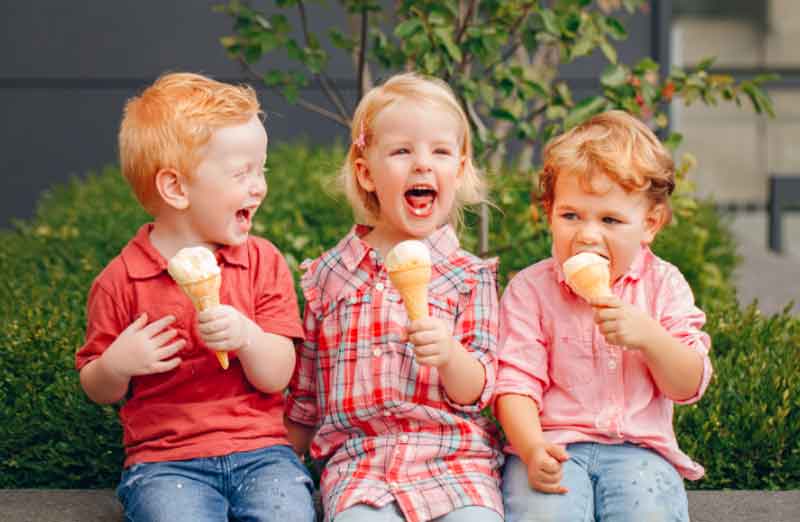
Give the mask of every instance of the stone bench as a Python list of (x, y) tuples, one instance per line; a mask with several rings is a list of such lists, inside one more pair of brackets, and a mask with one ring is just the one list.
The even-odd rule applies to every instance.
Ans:
[[(121, 508), (111, 490), (0, 490), (0, 522), (122, 522)], [(688, 491), (691, 522), (800, 522), (800, 490), (774, 492), (766, 491)]]

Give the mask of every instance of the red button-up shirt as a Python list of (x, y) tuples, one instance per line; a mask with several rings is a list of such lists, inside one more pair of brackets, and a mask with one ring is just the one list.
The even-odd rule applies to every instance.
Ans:
[(465, 505), (485, 506), (503, 514), (498, 471), (502, 457), (495, 444), (492, 423), (479, 412), (490, 402), (495, 382), (498, 304), (495, 279), (496, 261), (483, 261), (459, 249), (454, 230), (445, 225), (425, 240), (431, 250), (433, 273), (429, 289), (429, 312), (453, 324), (455, 338), (485, 367), (486, 385), (476, 404), (460, 405), (448, 399), (436, 369), (417, 365), (411, 344), (399, 340), (409, 319), (398, 292), (392, 287), (381, 259), (361, 238), (369, 229), (358, 226), (335, 247), (310, 264), (302, 283), (307, 302), (304, 319), (306, 342), (298, 347), (298, 365), (290, 389), (287, 416), (295, 422), (319, 428), (311, 446), (312, 457), (329, 459), (322, 476), (321, 487), (327, 521), (343, 510), (358, 503), (381, 507), (395, 500), (408, 521), (429, 521)]
[[(169, 372), (132, 378), (127, 398), (120, 411), (126, 455), (125, 467), (136, 463), (176, 460), (216, 456), (288, 443), (282, 418), (284, 407), (283, 394), (263, 394), (248, 382), (235, 352), (230, 352), (230, 368), (222, 370), (213, 352), (202, 343), (196, 329), (196, 312), (191, 302), (166, 271), (167, 262), (151, 244), (149, 238), (152, 225), (144, 225), (122, 251), (95, 279), (88, 298), (86, 342), (76, 354), (76, 366), (79, 370), (102, 354), (124, 329), (144, 312), (150, 322), (169, 314), (177, 318), (171, 325), (187, 343), (179, 353), (182, 363)], [(233, 306), (268, 332), (292, 338), (302, 338), (302, 331), (292, 277), (283, 257), (273, 245), (264, 239), (251, 237), (241, 246), (220, 248), (216, 254), (222, 273), (221, 302)]]

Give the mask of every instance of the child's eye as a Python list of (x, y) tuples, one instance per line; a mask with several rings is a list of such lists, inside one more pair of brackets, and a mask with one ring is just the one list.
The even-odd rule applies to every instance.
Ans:
[(572, 212), (566, 212), (561, 214), (561, 218), (568, 220), (574, 220), (578, 219), (578, 217), (576, 213)]
[(394, 155), (407, 154), (409, 153), (409, 149), (405, 148), (400, 148), (393, 150), (391, 154)]
[(433, 151), (437, 154), (447, 155), (451, 155), (451, 150), (446, 148), (438, 148)]
[(605, 224), (616, 224), (621, 223), (621, 221), (613, 217), (607, 216), (602, 219)]

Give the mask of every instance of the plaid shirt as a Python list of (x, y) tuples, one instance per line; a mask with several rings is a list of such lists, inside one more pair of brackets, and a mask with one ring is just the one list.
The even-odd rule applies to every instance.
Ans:
[(460, 249), (452, 227), (443, 226), (426, 239), (434, 266), (429, 292), (429, 313), (453, 324), (454, 336), (485, 367), (486, 385), (478, 401), (470, 405), (461, 405), (449, 400), (435, 368), (417, 365), (411, 344), (398, 341), (408, 320), (400, 295), (392, 286), (377, 252), (360, 239), (370, 229), (358, 225), (335, 247), (311, 263), (301, 282), (307, 302), (304, 321), (307, 341), (298, 346), (298, 363), (289, 391), (287, 415), (294, 422), (319, 428), (310, 448), (313, 458), (329, 458), (320, 481), (327, 522), (341, 511), (359, 503), (380, 507), (396, 501), (408, 521), (429, 521), (464, 506), (482, 506), (503, 513), (498, 474), (503, 456), (497, 449), (493, 423), (479, 412), (491, 401), (497, 368), (496, 349), (498, 322), (498, 307), (495, 275), (497, 260), (483, 261)]

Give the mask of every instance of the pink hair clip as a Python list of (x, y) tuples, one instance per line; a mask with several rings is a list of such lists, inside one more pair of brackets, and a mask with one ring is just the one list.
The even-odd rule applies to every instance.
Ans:
[(355, 141), (352, 143), (362, 151), (366, 148), (366, 136), (364, 120), (362, 119), (360, 126), (359, 133), (355, 140)]

